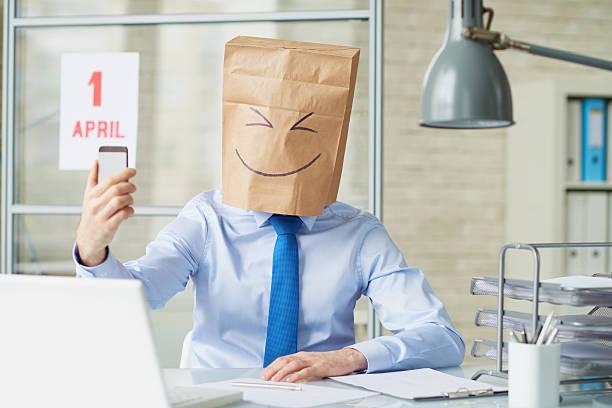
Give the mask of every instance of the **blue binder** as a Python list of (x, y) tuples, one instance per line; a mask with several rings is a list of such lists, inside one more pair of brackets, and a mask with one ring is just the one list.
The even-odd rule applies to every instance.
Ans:
[(606, 110), (606, 104), (604, 99), (584, 99), (582, 105), (582, 181), (602, 182), (606, 180), (606, 124), (607, 119)]

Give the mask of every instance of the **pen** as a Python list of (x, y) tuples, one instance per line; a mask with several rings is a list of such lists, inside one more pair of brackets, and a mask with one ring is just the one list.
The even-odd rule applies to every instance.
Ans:
[(282, 384), (262, 383), (240, 382), (232, 382), (231, 385), (235, 387), (248, 387), (257, 388), (276, 389), (280, 390), (301, 391), (302, 389), (301, 385)]
[(542, 332), (542, 330), (543, 326), (541, 326), (537, 329), (536, 333), (533, 334), (532, 337), (531, 341), (528, 343), (532, 344), (536, 344), (537, 341), (539, 337)]
[(517, 335), (514, 331), (510, 331), (509, 333), (511, 338), (516, 342), (521, 343), (521, 341)]
[(523, 343), (528, 343), (528, 341), (526, 331), (524, 324), (522, 324), (521, 336), (522, 336)]
[(538, 345), (544, 344), (543, 343), (546, 337), (547, 333), (550, 328), (552, 322), (553, 316), (553, 312), (551, 312), (547, 317), (543, 326), (534, 343)]
[(559, 330), (558, 328), (554, 328), (554, 329), (550, 335), (549, 336), (545, 343), (547, 345), (551, 344), (555, 338)]

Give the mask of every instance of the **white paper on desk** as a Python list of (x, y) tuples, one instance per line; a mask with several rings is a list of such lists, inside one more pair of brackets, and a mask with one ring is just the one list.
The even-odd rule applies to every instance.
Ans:
[(443, 397), (446, 392), (455, 392), (460, 389), (472, 391), (490, 389), (496, 392), (507, 391), (505, 387), (494, 386), (484, 383), (458, 377), (427, 368), (414, 370), (367, 374), (357, 374), (339, 377), (331, 377), (331, 379), (347, 384), (368, 389), (399, 398), (411, 399)]
[(293, 408), (305, 408), (357, 400), (376, 395), (379, 393), (349, 388), (342, 388), (335, 386), (318, 386), (306, 384), (300, 384), (303, 390), (299, 391), (232, 386), (232, 382), (238, 382), (282, 384), (288, 383), (268, 382), (250, 378), (244, 378), (212, 383), (204, 383), (199, 387), (238, 391), (242, 391), (244, 401), (250, 402), (262, 405)]
[(612, 289), (612, 279), (604, 277), (594, 277), (590, 276), (572, 275), (574, 276), (569, 276), (553, 278), (544, 280), (541, 282), (546, 283), (558, 284), (564, 288), (587, 289), (592, 288), (596, 289), (607, 288)]

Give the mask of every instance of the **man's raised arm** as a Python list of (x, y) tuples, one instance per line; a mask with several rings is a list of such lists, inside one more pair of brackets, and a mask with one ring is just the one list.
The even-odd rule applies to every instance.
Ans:
[(160, 232), (154, 241), (148, 244), (145, 255), (136, 260), (122, 264), (112, 253), (108, 247), (121, 222), (133, 214), (131, 194), (136, 188), (126, 180), (135, 174), (135, 169), (124, 169), (97, 185), (97, 162), (89, 176), (83, 204), (83, 213), (77, 233), (77, 238), (73, 252), (77, 277), (117, 278), (138, 279), (144, 284), (149, 304), (152, 308), (162, 307), (172, 296), (185, 288), (191, 275), (197, 272), (200, 258), (204, 252), (204, 244), (206, 236), (206, 220), (197, 205), (197, 198), (186, 205), (177, 217)]
[(82, 204), (82, 213), (76, 236), (76, 244), (81, 263), (86, 266), (94, 266), (103, 262), (107, 255), (108, 246), (116, 233), (119, 226), (123, 221), (134, 214), (132, 193), (136, 191), (136, 186), (127, 180), (136, 175), (136, 170), (131, 168), (124, 169), (110, 176), (98, 183), (98, 164), (96, 160), (89, 174)]

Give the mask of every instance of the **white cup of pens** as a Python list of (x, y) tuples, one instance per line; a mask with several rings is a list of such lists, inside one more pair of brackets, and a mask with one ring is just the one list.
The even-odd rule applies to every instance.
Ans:
[(553, 313), (550, 313), (541, 329), (533, 338), (529, 339), (524, 329), (520, 332), (510, 332), (511, 341), (509, 345), (508, 376), (508, 394), (509, 407), (516, 408), (555, 408), (559, 406), (560, 362), (560, 343), (555, 341), (558, 331)]

